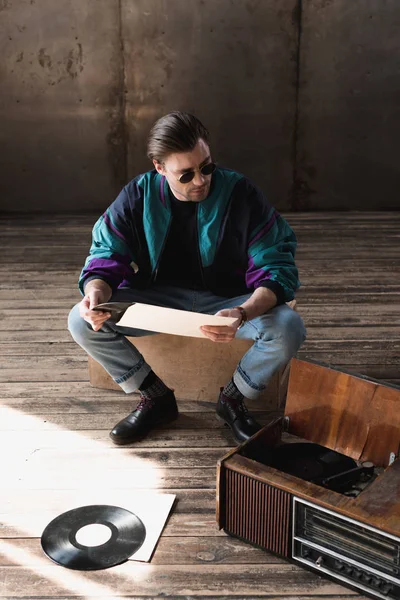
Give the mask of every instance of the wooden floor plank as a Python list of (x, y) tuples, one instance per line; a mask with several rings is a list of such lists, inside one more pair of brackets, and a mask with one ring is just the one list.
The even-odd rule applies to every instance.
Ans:
[[(0, 407), (0, 430), (10, 431), (29, 432), (61, 429), (69, 431), (79, 431), (84, 435), (85, 430), (102, 429), (109, 430), (111, 425), (115, 425), (115, 420), (120, 419), (127, 414), (118, 414), (117, 411), (110, 413), (95, 413), (91, 414), (85, 413), (41, 413), (32, 415), (26, 414), (21, 411), (11, 411), (6, 407)], [(179, 415), (176, 420), (168, 425), (168, 431), (194, 429), (208, 430), (215, 429), (221, 430), (223, 426), (216, 418), (214, 410), (186, 412), (182, 410), (178, 400)], [(269, 419), (271, 411), (257, 411), (257, 419)], [(139, 400), (135, 400), (134, 407)], [(193, 402), (193, 407), (197, 403)]]
[[(354, 284), (359, 282), (364, 283), (367, 276), (383, 283), (394, 283), (399, 272), (398, 261), (380, 260), (376, 266), (367, 260), (364, 262), (350, 259), (340, 260), (340, 266), (332, 263), (334, 259), (330, 257), (323, 260), (313, 261), (304, 260), (304, 264), (300, 266), (303, 281), (326, 282), (327, 276), (335, 282), (339, 283), (346, 279)], [(53, 279), (52, 285), (61, 283), (64, 287), (72, 282), (71, 289), (75, 288), (77, 280), (81, 270), (76, 266), (78, 262), (68, 263), (64, 261), (61, 266), (45, 261), (37, 263), (1, 263), (0, 268), (0, 274), (2, 278), (2, 288), (6, 288), (19, 282), (26, 283), (32, 281), (43, 282), (43, 271)], [(392, 267), (389, 272), (382, 269), (385, 264)], [(360, 273), (360, 266), (364, 268)]]
[[(170, 518), (162, 534), (163, 537), (196, 537), (200, 539), (203, 537), (214, 537), (226, 535), (216, 529), (215, 511), (207, 513), (184, 513), (178, 514), (174, 512)], [(42, 512), (32, 515), (13, 513), (12, 517), (6, 514), (0, 513), (4, 523), (1, 529), (1, 540), (22, 538), (27, 539), (40, 537), (46, 526), (56, 517), (64, 511), (56, 512), (52, 511)], [(125, 495), (129, 492), (133, 494), (144, 489), (143, 487), (137, 487), (125, 491)], [(122, 507), (129, 506), (129, 502), (126, 501), (117, 505)], [(80, 506), (85, 506), (85, 504), (78, 504), (75, 502), (68, 508)], [(161, 491), (167, 491), (167, 489), (161, 488), (154, 488)], [(177, 491), (184, 491), (183, 487)], [(96, 496), (101, 498), (101, 493)], [(30, 493), (36, 490), (29, 490)], [(244, 548), (243, 553), (247, 552)], [(79, 498), (78, 492), (76, 497)]]
[[(203, 537), (221, 537), (226, 535), (216, 528), (215, 511), (211, 511), (207, 513), (190, 512), (186, 513), (178, 513), (174, 511), (163, 530), (162, 537), (196, 537), (200, 539)], [(21, 539), (40, 538), (46, 526), (56, 517), (66, 511), (42, 511), (31, 514), (13, 512), (12, 515), (0, 513), (4, 523), (1, 529), (1, 537), (3, 540), (8, 539)], [(125, 490), (125, 496), (134, 494), (144, 489), (139, 487), (131, 490)], [(75, 501), (66, 510), (80, 506), (88, 506), (85, 504)], [(117, 506), (126, 507), (129, 511), (129, 499), (117, 504)], [(75, 498), (79, 499), (79, 494), (77, 489)], [(100, 491), (96, 497), (102, 499)], [(161, 488), (155, 488), (161, 491), (168, 491)], [(179, 488), (178, 493), (186, 490)], [(243, 554), (247, 550), (243, 548)]]
[[(89, 247), (83, 250), (81, 246), (75, 247), (68, 247), (68, 254), (65, 253), (65, 247), (57, 247), (45, 248), (24, 246), (23, 248), (15, 249), (6, 248), (3, 255), (2, 270), (15, 268), (19, 271), (22, 265), (26, 265), (30, 268), (37, 269), (42, 263), (54, 269), (62, 269), (66, 266), (73, 268), (80, 263), (84, 263), (89, 251)], [(319, 245), (314, 243), (304, 244), (297, 254), (297, 260), (302, 264), (308, 264), (312, 266), (320, 264), (324, 265), (335, 260), (344, 264), (343, 269), (351, 269), (358, 265), (365, 269), (371, 264), (370, 253), (370, 245), (354, 245), (350, 247), (345, 246), (344, 250), (334, 252), (325, 246), (328, 242), (324, 240)], [(395, 236), (384, 243), (375, 241), (374, 246), (377, 256), (374, 262), (374, 267), (392, 265), (395, 269), (398, 265), (398, 260), (400, 256), (399, 241)], [(390, 258), (384, 257), (390, 254)]]
[[(332, 307), (341, 307), (344, 303), (351, 304), (359, 304), (364, 303), (373, 304), (377, 303), (391, 305), (400, 303), (400, 286), (385, 286), (385, 290), (378, 286), (372, 286), (368, 288), (361, 286), (356, 287), (342, 286), (330, 291), (327, 287), (302, 286), (296, 296), (300, 306), (307, 301), (308, 306), (322, 305)], [(63, 297), (59, 294), (58, 298), (53, 296), (49, 297), (47, 291), (47, 299), (38, 295), (39, 289), (31, 290), (26, 289), (6, 289), (0, 290), (0, 311), (12, 308), (16, 310), (24, 309), (33, 311), (38, 309), (45, 310), (57, 310), (61, 316), (67, 315), (72, 307), (82, 299), (76, 289)], [(31, 293), (28, 297), (27, 292)], [(39, 296), (35, 299), (34, 295)]]
[[(152, 565), (188, 565), (221, 564), (231, 565), (244, 564), (285, 564), (284, 560), (270, 553), (247, 544), (230, 536), (224, 535), (217, 537), (200, 537), (196, 536), (192, 537), (188, 536), (178, 537), (163, 536), (158, 544), (151, 562)], [(43, 552), (39, 538), (11, 538), (6, 541), (13, 548), (27, 551), (30, 561), (24, 565), (30, 568), (42, 565)], [(13, 562), (6, 554), (2, 552), (0, 546), (0, 567), (15, 566)]]
[[(398, 338), (391, 336), (391, 346), (387, 349), (387, 340), (382, 339), (374, 340), (367, 340), (363, 342), (350, 340), (345, 341), (341, 340), (323, 340), (315, 339), (311, 331), (311, 339), (307, 339), (303, 345), (299, 355), (315, 356), (315, 360), (334, 362), (334, 359), (342, 358), (342, 364), (346, 363), (353, 364), (369, 362), (380, 352), (386, 352), (386, 363), (398, 362), (398, 358), (400, 354), (400, 325), (396, 331), (393, 327), (393, 333), (397, 333)], [(53, 357), (56, 351), (58, 356), (67, 357), (76, 357), (76, 345), (73, 341), (52, 343), (44, 341), (37, 342), (28, 342), (23, 345), (19, 342), (7, 342), (2, 345), (2, 357), (13, 357), (36, 356), (47, 360), (47, 357)]]
[[(168, 596), (172, 594), (182, 597), (202, 595), (216, 597), (223, 595), (245, 598), (252, 595), (267, 595), (277, 595), (282, 598), (299, 595), (312, 595), (322, 597), (342, 594), (343, 590), (341, 586), (298, 567), (287, 564), (235, 565), (234, 570), (228, 565), (205, 564), (201, 565), (158, 565), (142, 564), (132, 561), (105, 571), (72, 573), (63, 569), (62, 573), (57, 565), (49, 565), (47, 559), (43, 558), (42, 564), (32, 569), (25, 567), (4, 567), (0, 569), (0, 576), (4, 582), (5, 597), (26, 597), (23, 590), (31, 589), (38, 590), (42, 598), (49, 598), (81, 595), (83, 590), (86, 596), (99, 596), (107, 593), (116, 598), (134, 593), (136, 597), (152, 595), (157, 596)], [(207, 579), (207, 589), (203, 583)], [(345, 596), (352, 596), (348, 591)], [(355, 596), (361, 600), (362, 596)]]
[[(368, 600), (363, 596), (357, 596), (343, 593), (339, 595), (336, 594), (332, 595), (330, 594), (321, 596), (297, 594), (294, 596), (285, 596), (285, 600), (309, 600), (322, 597), (326, 600)], [(280, 595), (271, 594), (266, 595), (264, 589), (264, 593), (257, 595), (246, 595), (246, 600), (260, 600), (260, 598), (268, 598), (268, 600), (279, 600), (283, 597)], [(84, 600), (115, 600), (117, 596), (102, 596), (74, 596), (74, 598), (84, 598)], [(197, 594), (195, 595), (185, 595), (185, 600), (210, 600), (210, 595)], [(230, 600), (238, 597), (236, 596), (222, 594), (217, 596), (215, 593), (211, 598), (218, 598), (218, 600)], [(7, 596), (7, 600), (24, 600), (32, 600), (32, 596)], [(124, 594), (123, 598), (126, 600), (138, 600), (139, 596), (135, 594)], [(159, 600), (160, 596), (154, 596), (146, 594), (143, 598), (147, 600)], [(181, 596), (172, 595), (168, 594), (168, 600), (181, 600)], [(58, 596), (51, 599), (70, 600), (72, 596)], [(35, 596), (33, 600), (49, 600), (49, 597), (39, 596)]]
[[(114, 417), (109, 419), (109, 427), (101, 430), (88, 429), (83, 431), (55, 430), (25, 431), (23, 436), (16, 436), (15, 431), (1, 431), (2, 443), (6, 446), (11, 447), (16, 443), (25, 448), (38, 447), (55, 451), (72, 445), (77, 449), (92, 448), (94, 443), (109, 444), (109, 433), (115, 421), (122, 415), (130, 412), (132, 406), (123, 411), (116, 413)], [(226, 448), (234, 445), (232, 436), (228, 428), (211, 429), (206, 427), (195, 429), (161, 429), (153, 430), (149, 436), (135, 443), (135, 447), (140, 448)]]
[(135, 469), (132, 465), (121, 468), (116, 471), (112, 469), (108, 472), (106, 478), (99, 473), (88, 473), (89, 477), (85, 477), (83, 473), (68, 472), (68, 479), (64, 478), (59, 470), (54, 469), (47, 474), (38, 469), (23, 470), (23, 466), (20, 471), (14, 469), (14, 479), (7, 482), (9, 490), (23, 493), (38, 489), (46, 489), (53, 485), (54, 489), (89, 489), (93, 488), (100, 489), (105, 485), (112, 487), (125, 486), (126, 489), (131, 491), (140, 489), (163, 490), (174, 488), (179, 489), (185, 489), (195, 487), (199, 489), (215, 489), (216, 473), (215, 466), (196, 469), (188, 468), (171, 469), (166, 471), (155, 468)]
[[(370, 341), (386, 342), (397, 341), (400, 339), (400, 327), (393, 325), (386, 325), (372, 324), (360, 326), (349, 325), (327, 326), (323, 324), (311, 325), (307, 323), (307, 342), (312, 341), (340, 342), (344, 343), (348, 340), (357, 342)], [(0, 337), (4, 343), (22, 342), (22, 349), (25, 344), (34, 343), (47, 344), (72, 343), (70, 334), (65, 328), (34, 331), (21, 329), (20, 331), (11, 330), (7, 331), (2, 331), (0, 326)], [(76, 348), (76, 356), (83, 352)], [(389, 344), (385, 347), (390, 348)]]
[[(0, 383), (7, 383), (15, 381), (23, 382), (38, 381), (47, 381), (53, 378), (59, 381), (77, 381), (86, 382), (88, 378), (87, 364), (84, 357), (41, 357), (31, 358), (27, 356), (12, 356), (7, 361), (7, 365), (0, 370)], [(376, 358), (372, 357), (371, 362), (366, 362), (365, 359), (356, 363), (348, 361), (344, 358), (338, 357), (331, 363), (328, 357), (323, 357), (299, 352), (299, 357), (319, 362), (318, 358), (327, 365), (338, 368), (344, 368), (353, 373), (384, 379), (392, 379), (399, 376), (399, 366), (397, 361), (391, 365), (389, 359), (382, 364), (376, 364)], [(222, 385), (227, 382), (221, 382)]]
[[(79, 506), (79, 504), (92, 504), (100, 491), (87, 489), (82, 490), (70, 489), (59, 490), (51, 488), (30, 490), (29, 503), (26, 502), (26, 498), (15, 492), (6, 495), (3, 499), (2, 506), (4, 515), (23, 514), (29, 515), (30, 511), (37, 514), (44, 511), (63, 512), (71, 506)], [(175, 494), (177, 498), (173, 510), (174, 514), (209, 514), (216, 511), (216, 498), (215, 489), (203, 489), (191, 488), (183, 489), (169, 488), (156, 493), (163, 494)], [(112, 488), (104, 484), (101, 491), (102, 499), (107, 502), (124, 503), (137, 497), (139, 492), (132, 496), (130, 491), (126, 487)], [(214, 521), (215, 528), (217, 532), (217, 525)]]

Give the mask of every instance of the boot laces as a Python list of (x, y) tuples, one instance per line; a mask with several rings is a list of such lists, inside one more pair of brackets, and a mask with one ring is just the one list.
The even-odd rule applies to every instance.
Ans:
[(148, 408), (152, 408), (153, 407), (155, 403), (153, 399), (142, 397), (140, 401), (135, 410), (135, 411), (140, 410), (146, 407)]
[(243, 401), (242, 401), (237, 404), (237, 408), (238, 412), (244, 413), (243, 414), (244, 416), (248, 416), (249, 412), (247, 407), (246, 406)]
[(230, 407), (233, 412), (242, 414), (242, 415), (246, 417), (250, 414), (249, 413), (248, 409), (242, 400), (239, 401), (231, 399), (227, 399), (228, 400), (225, 400), (226, 404)]

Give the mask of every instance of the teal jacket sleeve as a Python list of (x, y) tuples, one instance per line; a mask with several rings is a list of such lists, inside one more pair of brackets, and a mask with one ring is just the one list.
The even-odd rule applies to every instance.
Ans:
[(246, 274), (246, 285), (255, 289), (261, 286), (270, 288), (276, 292), (278, 283), (282, 291), (280, 295), (283, 301), (287, 302), (293, 299), (296, 291), (300, 284), (298, 277), (298, 270), (295, 263), (295, 255), (297, 240), (294, 232), (284, 218), (272, 207), (265, 204), (257, 219), (258, 223), (251, 232), (248, 245), (248, 266)]
[(107, 282), (113, 290), (131, 279), (134, 274), (135, 263), (132, 251), (133, 243), (129, 223), (127, 206), (129, 205), (129, 199), (126, 189), (123, 189), (119, 196), (98, 220), (93, 227), (91, 248), (79, 278), (79, 288), (82, 294), (84, 293), (84, 286), (90, 279), (101, 279)]

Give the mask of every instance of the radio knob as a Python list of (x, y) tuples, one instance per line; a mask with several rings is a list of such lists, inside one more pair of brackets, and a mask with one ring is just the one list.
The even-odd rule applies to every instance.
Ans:
[(344, 563), (342, 561), (336, 560), (335, 561), (334, 565), (337, 570), (340, 571), (344, 569)]
[(324, 564), (324, 560), (322, 556), (319, 556), (316, 561), (316, 565), (319, 567), (320, 567)]

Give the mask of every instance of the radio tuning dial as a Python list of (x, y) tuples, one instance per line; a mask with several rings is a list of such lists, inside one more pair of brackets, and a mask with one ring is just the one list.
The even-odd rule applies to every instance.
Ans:
[(392, 589), (392, 588), (391, 584), (385, 583), (380, 590), (383, 595), (388, 595), (388, 594)]
[(352, 567), (348, 565), (346, 565), (344, 569), (344, 571), (347, 575), (351, 575), (353, 572), (353, 567)]
[(334, 567), (339, 571), (343, 570), (344, 566), (344, 564), (343, 562), (339, 560), (335, 560)]

